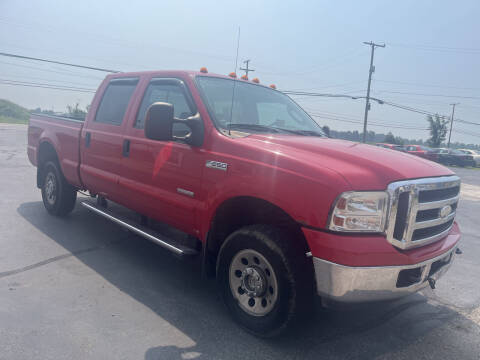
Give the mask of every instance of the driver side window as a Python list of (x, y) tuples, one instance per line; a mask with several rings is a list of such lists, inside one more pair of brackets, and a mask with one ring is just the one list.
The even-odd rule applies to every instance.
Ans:
[[(135, 128), (143, 129), (147, 110), (150, 105), (156, 102), (163, 102), (172, 104), (174, 107), (174, 115), (176, 118), (185, 119), (193, 115), (192, 111), (182, 90), (179, 86), (159, 81), (158, 82), (152, 81), (147, 88), (144, 94), (137, 116), (135, 123)], [(173, 129), (173, 133), (178, 136), (183, 136), (189, 133), (189, 129), (186, 125), (179, 123), (175, 123)]]

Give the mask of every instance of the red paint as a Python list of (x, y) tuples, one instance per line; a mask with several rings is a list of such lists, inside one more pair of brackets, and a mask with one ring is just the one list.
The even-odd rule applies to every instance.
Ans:
[[(451, 171), (436, 163), (400, 152), (341, 140), (289, 135), (252, 135), (241, 138), (231, 138), (220, 133), (214, 126), (194, 82), (195, 76), (215, 76), (219, 75), (180, 71), (163, 71), (116, 74), (107, 76), (95, 96), (84, 125), (64, 120), (50, 120), (40, 116), (32, 116), (29, 131), (29, 144), (28, 151), (31, 162), (35, 165), (40, 142), (47, 141), (56, 149), (64, 173), (68, 181), (77, 187), (99, 193), (138, 212), (176, 227), (204, 241), (217, 208), (224, 202), (234, 197), (247, 196), (263, 199), (281, 208), (295, 220), (302, 224), (325, 229), (331, 204), (341, 192), (353, 190), (384, 190), (390, 182), (407, 179), (451, 175)], [(153, 141), (145, 138), (143, 130), (134, 127), (135, 119), (145, 90), (152, 77), (175, 77), (183, 80), (189, 90), (204, 123), (205, 135), (203, 145), (197, 148), (178, 142)], [(307, 229), (303, 230), (314, 255), (340, 263), (355, 265), (394, 265), (430, 257), (443, 251), (458, 241), (458, 228), (454, 227), (448, 237), (434, 244), (404, 252), (395, 249), (381, 236), (342, 236)], [(120, 77), (139, 77), (139, 82), (130, 102), (121, 127), (93, 122), (102, 95), (109, 81)], [(205, 167), (207, 159), (227, 163), (228, 172)], [(130, 141), (130, 157), (122, 157), (122, 144), (125, 139)], [(85, 147), (85, 139), (88, 132), (92, 135), (90, 147)], [(184, 195), (179, 189), (191, 191), (195, 196)]]
[(420, 145), (406, 145), (405, 147), (405, 151), (409, 154), (415, 155), (429, 160), (436, 161), (438, 160), (438, 156), (437, 154), (425, 149), (425, 148)]
[(456, 222), (448, 235), (442, 239), (434, 243), (417, 248), (408, 250), (401, 250), (396, 248), (387, 241), (384, 236), (378, 235), (379, 236), (366, 235), (362, 236), (348, 235), (341, 235), (333, 233), (323, 232), (304, 228), (303, 232), (306, 238), (313, 256), (319, 257), (328, 261), (348, 266), (382, 266), (405, 265), (415, 264), (441, 255), (456, 245), (460, 238), (460, 231)]
[(159, 151), (154, 163), (154, 165), (152, 177), (155, 178), (159, 173), (165, 164), (169, 159), (172, 153), (172, 143), (168, 143), (163, 147)]

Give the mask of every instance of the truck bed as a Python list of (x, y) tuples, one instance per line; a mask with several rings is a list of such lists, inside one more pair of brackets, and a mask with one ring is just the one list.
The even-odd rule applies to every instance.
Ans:
[(40, 146), (52, 146), (59, 158), (59, 162), (66, 180), (71, 184), (79, 188), (83, 188), (79, 173), (80, 155), (80, 146), (79, 146), (81, 131), (83, 127), (83, 121), (75, 119), (64, 117), (32, 113), (30, 118), (28, 132), (28, 156), (31, 163), (36, 166), (39, 162), (38, 155)]

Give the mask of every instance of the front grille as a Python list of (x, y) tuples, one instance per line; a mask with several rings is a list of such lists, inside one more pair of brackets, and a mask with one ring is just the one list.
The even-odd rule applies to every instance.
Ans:
[(460, 180), (458, 176), (447, 176), (443, 177), (418, 179), (396, 182), (389, 185), (388, 190), (390, 197), (390, 210), (386, 235), (389, 242), (398, 247), (404, 249), (424, 245), (438, 240), (446, 235), (453, 225), (460, 192)]

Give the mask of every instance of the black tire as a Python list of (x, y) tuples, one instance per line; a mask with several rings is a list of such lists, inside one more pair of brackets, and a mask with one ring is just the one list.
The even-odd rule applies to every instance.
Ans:
[[(269, 225), (252, 225), (240, 229), (229, 235), (221, 247), (217, 261), (217, 279), (222, 298), (231, 315), (245, 329), (259, 337), (272, 337), (280, 334), (301, 320), (306, 320), (304, 315), (311, 314), (313, 299), (314, 284), (312, 263), (308, 259), (302, 246), (289, 237), (286, 232)], [(240, 289), (244, 284), (244, 277), (240, 280), (243, 284), (237, 289), (240, 295), (236, 295), (230, 285), (231, 277), (230, 268), (232, 264), (232, 273), (238, 277), (239, 270), (234, 269), (237, 263), (235, 259), (246, 251), (252, 250), (262, 255), (271, 266), (274, 274), (264, 273), (275, 278), (278, 292), (274, 304), (267, 314), (255, 315), (247, 313), (245, 302), (243, 306), (238, 298), (245, 295)], [(254, 297), (263, 307), (266, 302), (262, 297)], [(233, 279), (231, 285), (235, 288), (237, 280)], [(267, 278), (266, 282), (269, 289), (271, 278)], [(248, 305), (253, 307), (248, 297)]]
[(43, 203), (47, 211), (52, 215), (60, 217), (66, 216), (68, 214), (74, 209), (76, 201), (77, 193), (75, 188), (67, 182), (62, 173), (58, 162), (54, 161), (47, 161), (42, 168), (42, 185), (41, 190)]

